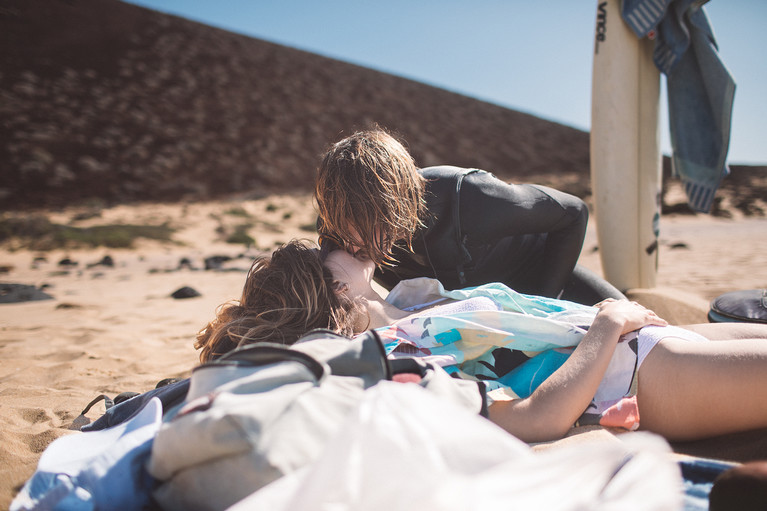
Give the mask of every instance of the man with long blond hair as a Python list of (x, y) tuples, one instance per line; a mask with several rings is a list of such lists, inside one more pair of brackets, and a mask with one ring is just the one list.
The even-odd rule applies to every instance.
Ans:
[(438, 279), (449, 289), (499, 281), (520, 292), (563, 298), (590, 304), (605, 298), (624, 298), (619, 291), (595, 275), (576, 265), (585, 235), (589, 212), (585, 203), (577, 197), (543, 186), (528, 184), (509, 184), (482, 170), (445, 166), (418, 168), (404, 145), (385, 130), (377, 128), (358, 132), (336, 143), (328, 150), (317, 172), (315, 198), (319, 212), (318, 228), (321, 241), (330, 240), (356, 254), (372, 259), (377, 264), (376, 281), (389, 289), (401, 280), (424, 276)]

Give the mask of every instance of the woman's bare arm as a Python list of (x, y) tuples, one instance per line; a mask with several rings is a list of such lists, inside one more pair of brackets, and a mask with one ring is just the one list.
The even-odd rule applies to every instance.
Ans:
[(527, 443), (562, 438), (590, 403), (605, 373), (617, 343), (621, 335), (647, 325), (664, 325), (668, 324), (652, 312), (632, 302), (609, 300), (599, 305), (600, 310), (588, 332), (565, 363), (533, 392), (528, 398), (494, 403), (489, 408), (489, 419)]

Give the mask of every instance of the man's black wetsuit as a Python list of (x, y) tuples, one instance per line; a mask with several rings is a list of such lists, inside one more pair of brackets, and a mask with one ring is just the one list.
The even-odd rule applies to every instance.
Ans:
[[(579, 257), (585, 235), (588, 218), (588, 206), (579, 198), (547, 187), (527, 184), (507, 184), (485, 171), (448, 166), (421, 168), (420, 173), (427, 180), (425, 197), (428, 214), (425, 228), (419, 229), (413, 240), (413, 254), (398, 244), (392, 252), (398, 264), (376, 272), (376, 280), (389, 289), (402, 279), (427, 276), (437, 278), (448, 289), (472, 286), (499, 280), (519, 292), (556, 297), (571, 283), (573, 270)], [(581, 299), (581, 303), (607, 297), (602, 289)], [(608, 296), (618, 297), (622, 294), (603, 281), (608, 287)]]

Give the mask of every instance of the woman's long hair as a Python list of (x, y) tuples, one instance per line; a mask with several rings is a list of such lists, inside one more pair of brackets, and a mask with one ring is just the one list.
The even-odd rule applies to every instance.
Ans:
[(240, 301), (226, 302), (218, 308), (215, 319), (209, 323), (198, 333), (195, 348), (201, 349), (200, 362), (209, 362), (241, 345), (265, 341), (289, 345), (294, 343), (305, 333), (316, 328), (326, 328), (343, 335), (351, 336), (355, 304), (335, 292), (333, 276), (329, 270), (324, 267), (318, 250), (310, 247), (303, 242), (294, 240), (275, 250), (271, 257), (256, 259), (250, 268)]
[(394, 244), (401, 240), (410, 250), (414, 233), (422, 225), (426, 214), (425, 203), (425, 180), (418, 172), (412, 157), (401, 143), (381, 128), (356, 133), (334, 144), (328, 151), (318, 169), (314, 195), (320, 218), (318, 226), (320, 236), (324, 239), (329, 238), (342, 247), (352, 246), (361, 243), (366, 255), (378, 265), (394, 263), (391, 251)]

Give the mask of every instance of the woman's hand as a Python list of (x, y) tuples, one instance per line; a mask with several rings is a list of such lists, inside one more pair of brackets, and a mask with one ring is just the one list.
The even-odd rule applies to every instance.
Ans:
[(655, 312), (644, 307), (636, 302), (625, 300), (617, 300), (609, 298), (595, 305), (599, 310), (597, 317), (602, 316), (603, 320), (607, 318), (620, 324), (621, 326), (621, 335), (641, 328), (648, 325), (667, 326), (668, 322), (658, 316)]

